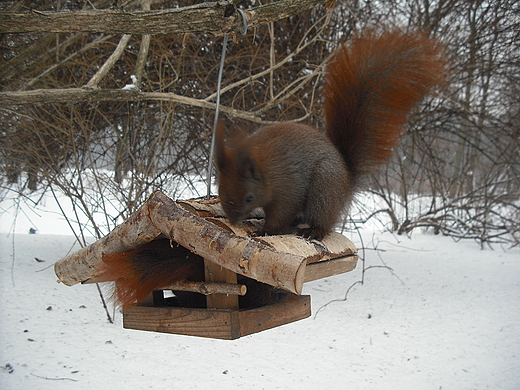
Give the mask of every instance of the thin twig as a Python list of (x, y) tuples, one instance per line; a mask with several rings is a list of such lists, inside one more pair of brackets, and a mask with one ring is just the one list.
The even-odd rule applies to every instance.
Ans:
[(43, 379), (48, 380), (52, 380), (57, 381), (66, 380), (76, 382), (78, 382), (78, 380), (70, 378), (64, 378), (66, 377), (60, 378), (52, 378), (41, 376), (31, 373), (32, 376)]

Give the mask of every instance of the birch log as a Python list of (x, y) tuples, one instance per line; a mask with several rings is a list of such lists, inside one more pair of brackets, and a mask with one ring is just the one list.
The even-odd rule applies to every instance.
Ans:
[(103, 253), (112, 253), (128, 251), (139, 247), (159, 237), (161, 233), (151, 222), (148, 216), (147, 204), (145, 203), (124, 223), (116, 228), (106, 236), (87, 247), (83, 248), (76, 252), (56, 262), (54, 267), (55, 272), (59, 279), (58, 281), (70, 286), (80, 283), (85, 283), (91, 281), (101, 282), (105, 280), (95, 279), (100, 269)]

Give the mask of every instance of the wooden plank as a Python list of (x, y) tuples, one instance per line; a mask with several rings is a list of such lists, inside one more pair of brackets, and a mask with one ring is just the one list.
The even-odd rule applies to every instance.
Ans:
[(136, 306), (125, 309), (123, 313), (123, 327), (129, 329), (149, 331), (184, 335), (231, 340), (235, 339), (240, 337), (239, 326), (239, 318), (238, 311), (230, 310), (178, 308), (174, 307), (148, 307)]
[(295, 296), (287, 300), (279, 303), (249, 310), (240, 311), (240, 337), (255, 333), (293, 322), (310, 317), (311, 313), (310, 295)]
[(308, 264), (306, 268), (304, 282), (307, 282), (331, 276), (351, 271), (355, 268), (357, 264), (358, 256), (354, 255), (320, 262)]

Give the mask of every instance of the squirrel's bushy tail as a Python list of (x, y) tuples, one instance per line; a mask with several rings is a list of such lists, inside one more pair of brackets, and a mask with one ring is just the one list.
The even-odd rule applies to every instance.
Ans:
[(354, 180), (361, 175), (369, 172), (371, 167), (387, 161), (400, 135), (407, 116), (415, 104), (419, 101), (435, 86), (445, 83), (446, 71), (443, 51), (437, 41), (419, 33), (404, 33), (396, 31), (378, 33), (370, 29), (354, 38), (349, 45), (343, 45), (329, 64), (327, 78), (324, 90), (325, 100), (325, 115), (327, 126), (327, 134), (343, 156), (348, 169)]
[(169, 285), (176, 281), (194, 277), (198, 280), (202, 280), (203, 266), (200, 258), (181, 246), (171, 248), (169, 240), (161, 239), (149, 243), (138, 249), (126, 252), (113, 253), (103, 255), (103, 265), (101, 272), (103, 279), (116, 281), (112, 298), (115, 302), (124, 308), (138, 304), (150, 293), (155, 290)]

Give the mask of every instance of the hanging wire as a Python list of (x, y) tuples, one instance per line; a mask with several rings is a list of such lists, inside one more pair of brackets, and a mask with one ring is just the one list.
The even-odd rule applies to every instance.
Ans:
[[(206, 199), (209, 200), (211, 196), (211, 182), (213, 174), (214, 157), (215, 141), (215, 135), (219, 117), (220, 105), (221, 85), (223, 70), (225, 59), (227, 47), (228, 40), (228, 36), (229, 35), (225, 34), (223, 40), (223, 45), (221, 57), (220, 67), (218, 76), (217, 87), (216, 106), (214, 124), (213, 123), (212, 139), (210, 151), (210, 156), (208, 165), (207, 176), (207, 190)], [(247, 18), (243, 10), (237, 9), (238, 13), (241, 15), (243, 24), (242, 34), (245, 35), (247, 32), (248, 27), (248, 23)]]
[(207, 190), (206, 199), (210, 200), (211, 192), (211, 182), (213, 174), (214, 157), (215, 141), (215, 135), (219, 117), (221, 86), (222, 77), (228, 40), (228, 35), (226, 34), (224, 35), (222, 52), (217, 84), (217, 89), (216, 104), (215, 117), (213, 127), (212, 139), (210, 151), (210, 155), (207, 173)]

